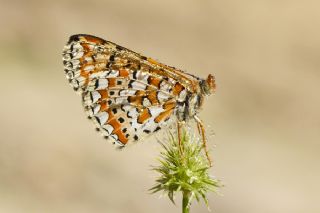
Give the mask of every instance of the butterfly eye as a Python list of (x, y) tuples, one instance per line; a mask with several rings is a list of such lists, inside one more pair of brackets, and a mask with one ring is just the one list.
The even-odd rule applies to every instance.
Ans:
[(213, 93), (214, 93), (216, 87), (215, 82), (215, 78), (210, 74), (209, 74), (206, 80), (201, 80), (200, 82), (200, 86), (203, 94), (205, 95), (209, 95)]
[(212, 94), (214, 92), (216, 88), (215, 79), (213, 75), (209, 74), (207, 80), (207, 82), (209, 89), (211, 92)]

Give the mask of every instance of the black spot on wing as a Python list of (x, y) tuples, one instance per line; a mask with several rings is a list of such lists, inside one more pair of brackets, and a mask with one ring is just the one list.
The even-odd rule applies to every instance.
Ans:
[(132, 85), (135, 81), (136, 80), (130, 80), (128, 86), (128, 88), (133, 88)]
[(134, 71), (133, 74), (133, 79), (137, 79), (137, 71)]
[(101, 43), (106, 43), (106, 40), (103, 39), (96, 36), (91, 35), (87, 34), (76, 34), (69, 37), (68, 45), (69, 44), (72, 42), (76, 42), (80, 40), (79, 38), (83, 36), (84, 37), (89, 37), (100, 40), (101, 41), (103, 42)]
[(117, 120), (121, 123), (123, 123), (125, 121), (124, 118), (121, 117)]
[(116, 49), (119, 51), (121, 51), (125, 49), (124, 47), (117, 45), (116, 44)]
[[(133, 117), (129, 115), (129, 110), (127, 113), (127, 117), (130, 118), (131, 118)], [(131, 123), (132, 125), (132, 122)]]
[(81, 35), (77, 34), (79, 35), (73, 35), (69, 37), (69, 40), (67, 44), (71, 44), (70, 43), (79, 41), (79, 36)]
[(146, 129), (142, 131), (146, 133), (149, 134), (150, 132), (151, 131)]
[(158, 125), (154, 131), (155, 132), (159, 131), (161, 129)]

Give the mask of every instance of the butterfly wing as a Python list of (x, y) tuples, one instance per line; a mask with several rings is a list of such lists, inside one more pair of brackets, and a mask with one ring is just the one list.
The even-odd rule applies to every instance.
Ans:
[(139, 54), (118, 45), (90, 35), (73, 35), (70, 39), (63, 52), (63, 57), (66, 75), (70, 83), (75, 90), (81, 93), (85, 110), (94, 122), (98, 130), (102, 132), (104, 136), (112, 138), (120, 145), (124, 145), (132, 141), (136, 141), (143, 137), (159, 130), (164, 126), (169, 125), (174, 119), (174, 115), (177, 105), (185, 100), (187, 93), (187, 89), (177, 81), (177, 77), (181, 78), (174, 73), (174, 68), (159, 64)]

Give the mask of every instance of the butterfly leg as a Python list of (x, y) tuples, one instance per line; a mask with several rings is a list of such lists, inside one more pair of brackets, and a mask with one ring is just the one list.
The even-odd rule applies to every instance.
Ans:
[(183, 147), (181, 137), (182, 124), (179, 120), (177, 123), (178, 137), (178, 141), (180, 153), (182, 156), (183, 152)]
[(205, 133), (205, 131), (202, 121), (196, 116), (194, 116), (194, 118), (197, 123), (198, 130), (200, 135), (202, 136), (202, 140), (205, 153), (206, 156), (209, 163), (210, 167), (212, 167), (212, 162), (209, 156), (207, 145)]

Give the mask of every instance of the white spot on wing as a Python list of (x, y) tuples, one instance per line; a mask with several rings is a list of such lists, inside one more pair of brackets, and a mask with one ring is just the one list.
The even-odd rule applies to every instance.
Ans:
[(126, 111), (128, 111), (133, 108), (132, 106), (128, 105), (124, 105), (122, 108)]
[(97, 79), (98, 83), (98, 87), (95, 89), (99, 90), (102, 89), (106, 89), (108, 86), (108, 80), (106, 79)]
[(123, 144), (118, 142), (118, 136), (116, 134), (112, 134), (110, 135), (114, 140), (115, 138), (115, 140), (118, 144), (122, 144), (123, 146)]
[(101, 71), (103, 72), (98, 72), (90, 74), (90, 79), (99, 78), (103, 78), (109, 73), (106, 71)]
[(160, 90), (164, 91), (169, 92), (170, 86), (171, 88), (170, 84), (166, 83), (168, 82), (162, 81), (162, 83), (160, 85)]
[(94, 70), (94, 66), (92, 65), (87, 65), (86, 67), (85, 65), (84, 71), (88, 72), (86, 71), (90, 71)]
[(97, 105), (93, 106), (89, 112), (89, 114), (91, 117), (99, 112), (100, 108), (100, 104), (95, 104)]
[(119, 71), (115, 70), (111, 70), (106, 76), (107, 77), (118, 77), (119, 75)]
[(133, 108), (129, 110), (128, 115), (131, 117), (137, 117), (138, 116), (138, 112), (137, 112), (136, 108)]
[(110, 135), (114, 129), (111, 125), (107, 124), (108, 125), (103, 125), (103, 129), (105, 129), (108, 133)]
[(117, 104), (120, 104), (127, 103), (127, 97), (118, 97), (115, 99), (115, 103)]
[(105, 124), (109, 116), (107, 112), (102, 112), (100, 113), (99, 113), (95, 116), (97, 120), (97, 122), (101, 125)]
[(73, 59), (79, 59), (85, 54), (81, 51), (79, 52), (73, 52)]
[(148, 98), (144, 98), (143, 101), (143, 106), (147, 107), (151, 106), (151, 103), (149, 99)]
[(91, 105), (99, 100), (101, 97), (100, 93), (96, 91), (91, 92), (87, 93), (85, 97), (84, 96), (84, 101), (85, 105)]
[(157, 97), (160, 102), (165, 101), (168, 99), (169, 99), (169, 95), (166, 94), (160, 91), (161, 92), (159, 92)]
[(75, 43), (73, 43), (73, 49), (77, 51), (82, 51), (83, 49), (83, 48), (79, 42)]
[(158, 115), (162, 112), (164, 111), (164, 109), (160, 107), (150, 107), (149, 109), (152, 116), (153, 117), (157, 116)]
[(148, 76), (145, 72), (137, 71), (136, 76), (137, 80), (141, 81), (145, 83), (147, 83), (147, 82), (149, 75)]
[(146, 89), (146, 85), (143, 83), (138, 81), (134, 81), (133, 83), (132, 81), (132, 88), (138, 90), (145, 90)]
[(178, 101), (185, 101), (187, 93), (186, 89), (184, 89), (184, 90), (180, 92), (178, 99)]
[(137, 90), (132, 90), (128, 89), (126, 90), (121, 90), (120, 92), (120, 96), (130, 96), (135, 95), (136, 91)]

